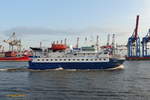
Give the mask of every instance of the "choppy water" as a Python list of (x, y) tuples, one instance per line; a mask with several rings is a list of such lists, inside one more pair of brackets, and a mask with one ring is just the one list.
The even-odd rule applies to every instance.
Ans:
[(94, 71), (89, 71), (77, 70), (79, 71), (71, 70), (55, 70), (39, 71), (35, 71), (26, 69), (27, 63), (0, 63), (0, 100), (150, 100), (150, 61), (141, 61), (137, 62), (135, 61), (133, 62), (125, 62), (124, 65), (125, 68), (123, 70), (105, 71), (96, 70)]

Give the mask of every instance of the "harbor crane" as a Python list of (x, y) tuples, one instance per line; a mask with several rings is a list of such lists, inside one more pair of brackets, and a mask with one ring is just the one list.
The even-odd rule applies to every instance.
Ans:
[(149, 47), (148, 49), (148, 43), (150, 43), (150, 28), (146, 36), (142, 38), (142, 43), (141, 41), (142, 45), (142, 55), (143, 57), (147, 57), (150, 56), (150, 54), (148, 52)]
[(18, 51), (22, 50), (21, 49), (22, 44), (21, 46), (21, 40), (17, 40), (15, 32), (13, 32), (13, 34), (8, 38), (10, 39), (4, 40), (4, 42), (9, 44), (9, 51), (14, 51), (14, 46), (16, 46)]
[(138, 29), (139, 19), (139, 15), (137, 15), (136, 22), (136, 26), (134, 31), (131, 37), (129, 37), (127, 46), (128, 48), (128, 57), (140, 57), (140, 39), (138, 35)]

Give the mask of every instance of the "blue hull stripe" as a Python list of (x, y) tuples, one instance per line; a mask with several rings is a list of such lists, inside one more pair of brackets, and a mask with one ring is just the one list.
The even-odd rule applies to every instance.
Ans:
[(29, 64), (29, 68), (32, 69), (42, 69), (40, 70), (47, 69), (54, 69), (58, 68), (69, 69), (105, 69), (114, 68), (122, 64), (123, 62), (121, 59), (120, 61), (114, 62), (113, 61), (107, 62), (71, 62), (67, 63), (63, 62), (52, 63), (48, 62), (34, 62), (30, 61)]

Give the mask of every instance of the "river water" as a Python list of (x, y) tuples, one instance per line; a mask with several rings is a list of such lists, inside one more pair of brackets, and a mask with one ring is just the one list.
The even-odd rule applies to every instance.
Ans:
[(17, 63), (13, 62), (9, 63), (1, 62), (0, 65), (0, 100), (150, 100), (150, 61), (129, 61), (131, 62), (126, 61), (123, 66), (124, 66), (124, 69), (118, 70), (83, 70), (54, 70), (38, 71), (30, 70), (26, 69), (27, 63)]

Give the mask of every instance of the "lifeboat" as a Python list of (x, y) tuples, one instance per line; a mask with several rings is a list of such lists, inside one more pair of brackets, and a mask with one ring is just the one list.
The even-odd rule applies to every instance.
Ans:
[(52, 44), (52, 45), (51, 49), (55, 51), (60, 50), (66, 50), (67, 48), (68, 47), (64, 44)]

